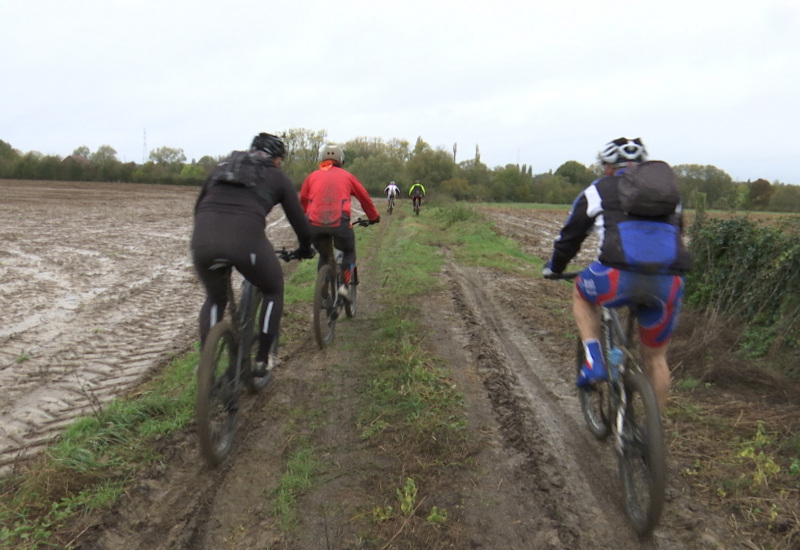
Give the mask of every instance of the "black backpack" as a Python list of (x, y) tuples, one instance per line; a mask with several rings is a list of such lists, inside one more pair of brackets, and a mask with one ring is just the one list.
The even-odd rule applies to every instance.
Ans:
[(258, 166), (249, 152), (234, 151), (230, 156), (216, 166), (212, 173), (211, 178), (212, 185), (219, 183), (236, 186), (255, 187), (258, 180)]
[(195, 211), (206, 194), (209, 188), (215, 185), (228, 185), (249, 188), (261, 199), (267, 201), (270, 207), (280, 201), (279, 194), (258, 183), (265, 181), (268, 165), (254, 157), (251, 152), (234, 151), (229, 157), (217, 164), (205, 184), (199, 195), (195, 207)]
[(648, 161), (626, 168), (619, 180), (618, 189), (622, 210), (628, 214), (640, 217), (660, 217), (667, 216), (674, 212), (681, 200), (675, 173), (667, 163), (662, 161)]

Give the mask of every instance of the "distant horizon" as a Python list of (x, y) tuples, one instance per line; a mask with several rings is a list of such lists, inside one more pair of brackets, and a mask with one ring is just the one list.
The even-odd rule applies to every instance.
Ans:
[(325, 129), (331, 141), (341, 142), (363, 136), (399, 136), (412, 144), (420, 136), (433, 147), (450, 150), (455, 142), (470, 157), (479, 144), (482, 162), (491, 167), (528, 164), (537, 173), (554, 172), (567, 158), (590, 166), (602, 145), (621, 136), (643, 138), (652, 157), (674, 164), (715, 165), (737, 181), (767, 180), (800, 185), (797, 130), (800, 126), (800, 2), (789, 0), (674, 0), (668, 3), (621, 3), (612, 5), (585, 0), (562, 3), (524, 3), (502, 0), (479, 6), (412, 0), (399, 5), (343, 0), (334, 8), (321, 0), (280, 4), (230, 0), (223, 11), (237, 15), (235, 25), (224, 23), (219, 6), (210, 2), (117, 0), (112, 7), (100, 0), (76, 3), (5, 2), (0, 10), (0, 50), (5, 51), (4, 70), (14, 81), (0, 88), (0, 132), (15, 149), (65, 157), (78, 146), (112, 145), (122, 161), (140, 163), (144, 152), (164, 146), (182, 149), (188, 159), (224, 155), (247, 146), (253, 134), (293, 128)]
[[(754, 177), (746, 179), (737, 179), (729, 172), (722, 167), (706, 163), (674, 163), (666, 160), (672, 166), (692, 165), (707, 166), (712, 166), (724, 172), (730, 176), (735, 183), (747, 183), (762, 179), (768, 181), (772, 184), (778, 183), (792, 185), (800, 185), (800, 183), (778, 180), (771, 180), (765, 177)], [(63, 160), (72, 155), (75, 150), (85, 145), (78, 145), (74, 147), (70, 153), (65, 155), (55, 154), (50, 154), (34, 149), (27, 151), (23, 151), (17, 148), (12, 144), (0, 137), (0, 141), (4, 141), (10, 145), (13, 149), (19, 151), (23, 154), (34, 153), (38, 153), (47, 156), (59, 156)], [(532, 174), (537, 175), (554, 172), (566, 162), (574, 161), (582, 164), (588, 168), (596, 164), (596, 161), (588, 164), (575, 159), (567, 159), (554, 168), (541, 171), (537, 171), (534, 165)], [(195, 157), (191, 157), (184, 152), (187, 158), (186, 164), (196, 163), (202, 158), (206, 156), (213, 158), (224, 157), (230, 154), (234, 149), (226, 153), (215, 155), (206, 154)], [(510, 162), (503, 165), (495, 165), (493, 166), (483, 162), (483, 154), (481, 150), (481, 162), (491, 170), (500, 169), (510, 164), (520, 166), (524, 165), (529, 166), (529, 163), (519, 162)], [(143, 162), (132, 160), (121, 159), (118, 151), (117, 158), (118, 162), (127, 163), (132, 162), (139, 165), (146, 164), (147, 160)], [(182, 149), (179, 147), (175, 147), (167, 145), (153, 147), (148, 151), (148, 155), (154, 150), (163, 147), (170, 147), (174, 149)], [(116, 150), (111, 144), (105, 143), (93, 149), (87, 145), (90, 149), (90, 153), (96, 152), (99, 148), (105, 145), (110, 146)], [(474, 153), (473, 156), (455, 161), (458, 163), (474, 159)], [(374, 138), (377, 139), (382, 139), (384, 143), (396, 138), (390, 138), (390, 140), (382, 138)], [(351, 138), (336, 143), (345, 143), (355, 138)], [(410, 142), (410, 148), (413, 149), (414, 142)], [(442, 146), (438, 146), (443, 150), (448, 151)], [(239, 149), (240, 150), (246, 149), (246, 146)], [(431, 145), (431, 147), (436, 148), (436, 146)]]

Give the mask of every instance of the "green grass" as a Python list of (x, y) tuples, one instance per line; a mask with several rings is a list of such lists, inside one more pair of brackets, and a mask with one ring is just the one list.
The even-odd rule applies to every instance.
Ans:
[[(372, 342), (367, 377), (363, 386), (363, 404), (358, 421), (363, 438), (368, 439), (383, 434), (403, 433), (407, 444), (411, 439), (417, 443), (439, 441), (443, 443), (460, 439), (464, 426), (463, 399), (450, 380), (446, 365), (426, 349), (423, 329), (416, 320), (419, 316), (417, 297), (422, 297), (437, 287), (437, 275), (443, 263), (436, 242), (441, 235), (424, 218), (408, 216), (404, 218), (398, 217), (384, 236), (376, 262), (383, 285), (380, 297), (383, 306), (376, 324), (381, 327)], [(429, 207), (427, 213), (439, 210)]]
[(494, 228), (494, 224), (484, 215), (470, 206), (462, 203), (455, 203), (445, 207), (429, 209), (429, 214), (434, 219), (426, 228), (426, 242), (430, 244), (442, 244), (451, 250), (457, 263), (465, 265), (494, 268), (510, 274), (527, 274), (531, 276), (538, 276), (542, 263), (540, 259), (529, 256), (521, 251), (518, 244), (511, 239), (498, 235)]
[(287, 531), (293, 531), (297, 528), (296, 505), (298, 496), (304, 491), (313, 485), (313, 478), (319, 467), (319, 459), (317, 450), (304, 438), (300, 438), (295, 449), (287, 461), (286, 469), (275, 492), (273, 504), (273, 512), (282, 530)]
[(286, 305), (297, 303), (310, 303), (313, 298), (313, 287), (316, 279), (317, 269), (317, 257), (313, 258), (315, 259), (298, 262), (297, 267), (285, 282), (284, 295), (284, 301)]
[(489, 203), (486, 202), (482, 203), (474, 203), (476, 206), (492, 208), (514, 209), (525, 210), (560, 210), (566, 212), (570, 211), (571, 205), (569, 204), (559, 204), (537, 203), (499, 203), (495, 202)]
[[(436, 473), (438, 465), (470, 460), (461, 454), (467, 417), (462, 396), (450, 377), (450, 365), (430, 352), (424, 329), (417, 321), (426, 294), (437, 289), (438, 275), (444, 262), (442, 247), (451, 251), (459, 262), (517, 272), (536, 263), (517, 250), (511, 241), (498, 237), (487, 222), (472, 208), (456, 204), (425, 209), (420, 217), (396, 215), (380, 243), (376, 242), (378, 231), (367, 228), (356, 228), (359, 256), (371, 251), (373, 257), (369, 276), (381, 282), (374, 297), (382, 306), (375, 323), (380, 329), (355, 342), (337, 342), (337, 346), (365, 349), (370, 359), (359, 364), (360, 400), (356, 428), (366, 440), (383, 441), (407, 458), (408, 471), (396, 472), (398, 481), (410, 474), (421, 483)], [(166, 366), (162, 372), (131, 395), (103, 406), (98, 412), (75, 421), (25, 472), (0, 481), (0, 547), (26, 550), (45, 547), (64, 547), (69, 543), (57, 538), (70, 526), (75, 526), (83, 515), (112, 506), (131, 484), (136, 474), (160, 459), (151, 442), (186, 427), (193, 421), (196, 386), (194, 371), (199, 355), (194, 351)], [(316, 473), (324, 466), (323, 454), (312, 442), (324, 419), (312, 405), (302, 411), (288, 411), (292, 425), (301, 426), (306, 438), (293, 438), (289, 458), (275, 496), (273, 509), (283, 529), (292, 530), (297, 524), (297, 498), (314, 483)], [(286, 282), (286, 304), (311, 302), (317, 261), (300, 262)], [(444, 521), (446, 510), (430, 510), (434, 522)], [(284, 319), (285, 324), (307, 323), (307, 319)], [(352, 368), (342, 366), (342, 376), (353, 376)], [(328, 395), (335, 389), (321, 388)]]
[(62, 544), (51, 540), (54, 532), (87, 513), (111, 506), (123, 492), (136, 473), (158, 459), (150, 443), (156, 437), (169, 434), (188, 425), (193, 418), (195, 394), (194, 369), (197, 363), (197, 353), (193, 352), (174, 361), (158, 376), (140, 388), (135, 395), (114, 401), (92, 415), (78, 419), (68, 426), (58, 440), (35, 460), (27, 473), (12, 476), (0, 482), (0, 548), (29, 549)]

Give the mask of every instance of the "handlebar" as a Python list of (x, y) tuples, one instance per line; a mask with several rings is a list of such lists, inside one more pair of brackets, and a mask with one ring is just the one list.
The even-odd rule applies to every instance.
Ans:
[[(289, 250), (284, 247), (275, 250), (275, 252), (283, 261), (288, 262), (292, 260), (299, 260), (303, 259), (299, 254), (299, 249)], [(316, 255), (316, 251), (312, 247), (311, 251), (313, 256)]]
[(351, 223), (352, 227), (359, 226), (363, 226), (365, 227), (373, 224), (374, 223), (369, 220), (363, 219), (362, 218), (358, 218), (358, 219)]

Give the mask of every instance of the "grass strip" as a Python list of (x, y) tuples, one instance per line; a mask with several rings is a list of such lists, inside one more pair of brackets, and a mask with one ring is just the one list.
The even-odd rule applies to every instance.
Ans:
[(69, 542), (59, 538), (65, 526), (77, 523), (79, 518), (92, 511), (106, 509), (113, 505), (138, 472), (159, 459), (152, 446), (152, 441), (187, 426), (193, 420), (196, 389), (194, 370), (198, 360), (198, 352), (192, 352), (173, 361), (158, 375), (139, 388), (136, 393), (112, 402), (90, 415), (76, 420), (68, 426), (60, 437), (20, 472), (0, 481), (0, 548), (33, 549), (48, 546), (66, 547)]

